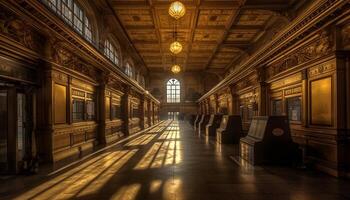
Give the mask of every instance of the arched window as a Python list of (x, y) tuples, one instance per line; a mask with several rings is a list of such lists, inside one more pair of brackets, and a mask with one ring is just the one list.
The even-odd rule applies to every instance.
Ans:
[(104, 54), (115, 64), (119, 66), (120, 60), (119, 55), (115, 48), (109, 40), (105, 40), (104, 49)]
[(140, 75), (140, 76), (139, 80), (140, 78), (139, 82), (141, 86), (145, 87), (145, 79), (143, 75)]
[(76, 0), (41, 0), (47, 5), (57, 14), (67, 23), (71, 26), (81, 35), (87, 40), (92, 43), (93, 41), (92, 28), (85, 11), (74, 1)]
[(129, 63), (126, 63), (125, 70), (125, 75), (126, 73), (129, 77), (133, 77), (133, 72), (132, 68)]
[(167, 83), (167, 102), (170, 103), (179, 103), (180, 101), (180, 82), (176, 79), (170, 79)]

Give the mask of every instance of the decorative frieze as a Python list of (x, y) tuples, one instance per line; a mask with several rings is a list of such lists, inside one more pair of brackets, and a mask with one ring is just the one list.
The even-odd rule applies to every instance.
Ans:
[(267, 74), (269, 78), (281, 72), (290, 68), (307, 62), (321, 57), (327, 55), (331, 52), (332, 52), (334, 44), (333, 45), (332, 36), (327, 31), (323, 31), (318, 35), (317, 39), (313, 41), (313, 42), (302, 47), (298, 49), (283, 59), (269, 66), (267, 70)]
[(99, 74), (95, 69), (94, 67), (88, 64), (76, 55), (74, 55), (71, 51), (66, 48), (64, 43), (60, 41), (55, 41), (51, 46), (51, 61), (61, 66), (71, 69), (87, 76), (91, 78), (96, 81), (98, 80), (97, 74), (98, 75)]
[(35, 83), (37, 81), (36, 78), (36, 71), (33, 69), (28, 68), (21, 64), (12, 62), (6, 59), (4, 59), (0, 57), (0, 73), (2, 76), (6, 76), (15, 78), (21, 80), (27, 81)]
[(271, 83), (270, 89), (274, 89), (278, 88), (291, 84), (299, 82), (302, 80), (302, 75), (301, 73), (297, 73), (297, 74), (292, 75), (284, 79)]
[(281, 91), (277, 91), (279, 92), (275, 92), (270, 95), (272, 98), (278, 98), (283, 96), (283, 92)]
[(51, 76), (52, 74), (52, 79), (55, 81), (67, 84), (68, 82), (68, 77), (67, 75), (56, 71), (52, 71)]
[(74, 89), (72, 89), (72, 94), (73, 96), (82, 97), (84, 98), (85, 96), (85, 92), (83, 91), (78, 90)]
[(333, 61), (328, 61), (328, 62), (321, 64), (311, 68), (308, 70), (308, 74), (310, 78), (321, 74), (329, 72), (335, 70), (336, 66), (336, 63)]
[(285, 95), (289, 95), (300, 94), (302, 91), (302, 87), (298, 86), (300, 87), (296, 87), (288, 89), (287, 89), (284, 91)]
[(14, 40), (20, 43), (27, 48), (31, 50), (33, 50), (37, 52), (41, 50), (42, 48), (42, 38), (39, 33), (34, 30), (33, 29), (29, 24), (20, 19), (13, 13), (1, 7), (0, 8), (0, 34), (1, 34)]

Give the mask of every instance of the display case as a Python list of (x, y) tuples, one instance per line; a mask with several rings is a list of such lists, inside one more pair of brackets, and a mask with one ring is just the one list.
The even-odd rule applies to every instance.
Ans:
[(206, 136), (215, 136), (216, 134), (216, 129), (219, 128), (221, 121), (223, 115), (210, 115), (210, 118), (208, 123), (206, 127)]
[(199, 123), (198, 126), (198, 130), (197, 130), (199, 134), (205, 134), (206, 126), (209, 122), (210, 118), (210, 115), (204, 115), (202, 119)]
[(261, 164), (282, 163), (284, 164), (293, 162), (295, 160), (297, 152), (297, 146), (292, 140), (289, 128), (289, 122), (287, 116), (257, 116), (253, 118), (248, 134), (248, 135), (240, 140), (240, 154), (241, 158), (253, 165)]
[(244, 136), (243, 134), (244, 134), (242, 130), (242, 121), (240, 116), (238, 115), (224, 115), (222, 118), (219, 128), (216, 131), (216, 138), (218, 143), (231, 144), (239, 144), (240, 138)]

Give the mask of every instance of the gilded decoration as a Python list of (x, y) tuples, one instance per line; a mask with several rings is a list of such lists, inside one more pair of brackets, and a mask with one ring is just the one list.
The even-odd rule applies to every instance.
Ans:
[(326, 31), (324, 31), (319, 34), (317, 39), (310, 44), (297, 50), (294, 54), (292, 54), (277, 62), (269, 66), (268, 70), (267, 71), (268, 77), (271, 77), (287, 69), (298, 65), (307, 62), (311, 60), (316, 59), (329, 54), (332, 51), (333, 47), (333, 43), (331, 35)]

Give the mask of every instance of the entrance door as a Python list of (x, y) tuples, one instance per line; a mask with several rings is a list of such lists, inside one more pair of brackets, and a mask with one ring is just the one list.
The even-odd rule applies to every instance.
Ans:
[(27, 103), (26, 95), (20, 92), (14, 87), (10, 87), (8, 88), (0, 88), (0, 174), (17, 173), (22, 168), (23, 164), (22, 162), (26, 152), (27, 144), (26, 140), (27, 136), (26, 123), (27, 116), (26, 107), (26, 101)]
[(8, 109), (8, 104), (7, 100), (8, 95), (6, 90), (0, 90), (0, 173), (5, 173), (8, 169)]
[(179, 112), (168, 112), (168, 119), (177, 120), (178, 120), (179, 114)]

